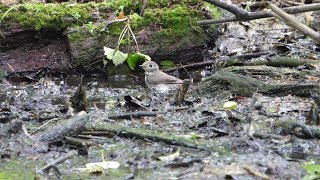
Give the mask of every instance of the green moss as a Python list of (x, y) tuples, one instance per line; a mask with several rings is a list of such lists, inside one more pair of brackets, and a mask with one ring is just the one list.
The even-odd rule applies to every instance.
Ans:
[[(9, 7), (0, 4), (0, 17), (3, 17), (1, 24), (18, 23), (24, 27), (39, 30), (45, 29), (54, 30), (63, 30), (67, 27), (81, 26), (93, 21), (91, 15), (96, 8), (102, 9), (106, 7), (112, 8), (116, 13), (122, 6), (127, 16), (133, 10), (132, 19), (132, 29), (138, 29), (147, 26), (152, 22), (154, 26), (155, 26), (165, 30), (159, 34), (164, 35), (183, 36), (190, 32), (200, 28), (196, 27), (195, 21), (204, 18), (200, 11), (206, 4), (199, 0), (149, 0), (143, 18), (137, 14), (141, 11), (142, 4), (140, 0), (112, 0), (99, 3), (90, 2), (90, 3), (79, 4), (71, 6), (70, 4), (66, 3), (59, 4), (27, 3), (17, 5), (6, 14), (4, 14), (8, 11)], [(124, 23), (114, 23), (108, 29), (108, 33), (115, 35), (119, 35), (122, 29)], [(216, 10), (211, 5), (210, 9)], [(214, 16), (214, 17), (218, 16), (216, 11)]]
[(78, 31), (80, 32), (75, 32), (68, 34), (68, 37), (67, 35), (69, 42), (74, 43), (78, 42), (82, 42), (82, 41), (88, 34), (89, 33), (85, 33), (85, 35), (83, 31)]
[(195, 21), (199, 20), (204, 18), (200, 10), (204, 8), (204, 6), (208, 6), (213, 13), (212, 16), (216, 18), (220, 15), (217, 10), (212, 5), (204, 4), (203, 1), (197, 0), (152, 0), (148, 1), (147, 7), (145, 10), (143, 18), (137, 14), (141, 12), (142, 3), (138, 0), (111, 0), (105, 4), (116, 10), (124, 7), (125, 14), (129, 14), (131, 10), (135, 13), (132, 14), (132, 21), (131, 25), (132, 29), (140, 28), (150, 24), (151, 23), (155, 26), (160, 27), (163, 31), (158, 33), (162, 36), (184, 36), (194, 30), (200, 29), (200, 27), (196, 25)]
[(2, 22), (4, 24), (15, 22), (13, 23), (19, 23), (23, 27), (38, 30), (46, 29), (51, 30), (62, 30), (68, 26), (77, 25), (81, 25), (90, 21), (91, 19), (90, 12), (92, 8), (90, 4), (83, 4), (75, 6), (70, 6), (67, 4), (54, 4), (32, 3), (26, 3), (20, 4), (15, 6), (12, 10), (3, 16), (7, 12), (10, 7), (6, 7), (0, 6), (0, 17), (3, 17)]

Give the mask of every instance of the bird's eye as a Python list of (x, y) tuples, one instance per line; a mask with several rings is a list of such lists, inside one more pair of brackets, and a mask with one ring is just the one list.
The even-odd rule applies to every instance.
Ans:
[(149, 67), (152, 67), (152, 64), (149, 64)]

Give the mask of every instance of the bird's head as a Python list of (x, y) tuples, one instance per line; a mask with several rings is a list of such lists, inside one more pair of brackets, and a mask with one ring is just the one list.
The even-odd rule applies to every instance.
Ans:
[(154, 72), (159, 70), (159, 66), (153, 61), (147, 61), (142, 64), (142, 68), (143, 68), (145, 72)]

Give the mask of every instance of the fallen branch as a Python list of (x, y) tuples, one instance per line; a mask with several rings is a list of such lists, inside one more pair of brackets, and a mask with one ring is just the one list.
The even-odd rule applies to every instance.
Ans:
[(155, 111), (136, 111), (137, 112), (120, 113), (122, 114), (109, 115), (108, 118), (111, 119), (122, 119), (139, 118), (145, 116), (156, 116), (158, 114), (163, 114), (167, 112)]
[[(272, 13), (267, 11), (248, 12), (244, 13), (242, 8), (236, 7), (238, 10), (233, 10), (235, 5), (230, 5), (226, 3), (222, 6), (220, 0), (204, 0), (206, 1), (224, 9), (225, 9), (230, 12), (231, 12), (236, 16), (223, 19), (213, 20), (204, 20), (198, 21), (196, 22), (200, 25), (206, 25), (223, 23), (237, 21), (247, 21), (256, 19), (260, 19), (264, 18), (273, 17)], [(320, 10), (320, 3), (313, 3), (315, 4), (310, 4), (301, 6), (297, 6), (284, 8), (282, 10), (287, 13), (291, 14), (304, 13), (302, 12), (315, 11)], [(241, 12), (237, 14), (237, 11)]]
[(210, 143), (207, 141), (194, 140), (181, 135), (177, 135), (171, 132), (163, 131), (159, 131), (140, 128), (135, 128), (124, 126), (117, 124), (111, 124), (103, 122), (100, 122), (94, 125), (86, 125), (87, 132), (88, 131), (97, 131), (101, 132), (105, 131), (106, 132), (110, 132), (118, 135), (118, 136), (130, 138), (139, 139), (145, 140), (146, 139), (158, 142), (161, 142), (172, 145), (176, 145), (190, 148), (220, 152), (221, 151), (219, 145), (215, 144), (214, 142)]
[(48, 173), (51, 168), (62, 163), (67, 160), (77, 155), (79, 153), (75, 150), (72, 150), (70, 151), (66, 154), (60, 157), (54, 161), (50, 163), (36, 171), (36, 173)]
[[(191, 69), (200, 68), (207, 66), (209, 66), (215, 63), (215, 61), (203, 61), (205, 62), (194, 63), (186, 65), (184, 65), (173, 68), (164, 69), (163, 71), (166, 72), (171, 72), (177, 70)], [(260, 57), (266, 55), (271, 56), (269, 55), (273, 55), (274, 53), (270, 51), (261, 51), (263, 52), (259, 52), (244, 54), (234, 56), (226, 57), (228, 58), (224, 61), (227, 61), (235, 59), (250, 59)]]
[(253, 136), (258, 138), (265, 139), (270, 138), (280, 140), (288, 139), (288, 137), (275, 134), (270, 134), (258, 132), (254, 132), (253, 135)]
[[(320, 34), (315, 31), (306, 25), (300, 22), (294, 17), (293, 16), (286, 13), (274, 4), (270, 3), (269, 5), (270, 9), (278, 16), (274, 16), (281, 20), (285, 22), (288, 25), (298, 30), (304, 34), (308, 36), (318, 43), (320, 44)], [(278, 18), (279, 15), (280, 18)]]
[[(267, 95), (276, 96), (295, 95), (303, 97), (310, 97), (310, 92), (319, 93), (319, 87), (318, 83), (312, 82), (307, 82), (303, 83), (300, 81), (306, 78), (303, 76), (298, 76), (302, 74), (300, 71), (287, 68), (279, 68), (264, 66), (244, 66), (240, 67), (234, 66), (219, 71), (213, 75), (207, 78), (199, 84), (198, 89), (199, 93), (204, 94), (219, 95), (227, 90), (238, 95), (247, 96), (251, 96), (255, 92), (261, 93)], [(279, 83), (275, 82), (273, 83), (265, 82), (262, 80), (251, 77), (249, 77), (253, 75), (256, 77), (262, 76), (277, 77), (281, 76), (282, 77), (288, 76), (292, 77), (296, 77), (297, 79), (291, 83)]]
[(56, 142), (61, 140), (67, 136), (73, 136), (77, 135), (83, 131), (84, 129), (85, 124), (89, 121), (89, 117), (90, 117), (85, 111), (81, 111), (76, 115), (68, 119), (62, 120), (60, 122), (53, 126), (51, 126), (43, 131), (35, 134), (34, 136), (38, 141), (49, 142)]

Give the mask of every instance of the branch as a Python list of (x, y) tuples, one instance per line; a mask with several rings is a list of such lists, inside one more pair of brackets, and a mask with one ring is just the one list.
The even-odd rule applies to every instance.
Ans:
[[(204, 20), (198, 21), (196, 22), (200, 25), (206, 25), (223, 23), (227, 22), (240, 21), (247, 21), (251, 20), (264, 18), (273, 17), (272, 13), (267, 11), (247, 12), (245, 15), (243, 12), (239, 13), (235, 13), (237, 12), (233, 10), (229, 10), (236, 16), (223, 19), (213, 20)], [(304, 12), (320, 10), (320, 3), (313, 3), (315, 4), (311, 4), (300, 6), (291, 7), (283, 8), (282, 10), (290, 14), (295, 14)], [(233, 5), (227, 9), (225, 6), (221, 6), (220, 3), (222, 3), (218, 0), (205, 0), (217, 6), (227, 10), (234, 8)], [(236, 8), (240, 9), (244, 11), (246, 11), (242, 9), (237, 7)], [(227, 5), (230, 6), (232, 5)]]
[(270, 2), (269, 6), (271, 10), (275, 13), (277, 18), (283, 21), (288, 25), (298, 30), (304, 34), (308, 36), (318, 43), (320, 44), (320, 34), (316, 32), (312, 29), (306, 25), (300, 22), (294, 17), (293, 16), (288, 14), (283, 11), (278, 7), (275, 5), (271, 3)]
[(137, 111), (135, 112), (129, 112), (117, 114), (111, 115), (108, 116), (109, 119), (126, 119), (135, 118), (139, 118), (143, 116), (156, 116), (158, 114), (163, 114), (167, 112), (155, 111)]
[(76, 150), (72, 150), (68, 152), (68, 153), (61, 156), (59, 158), (43, 167), (36, 171), (36, 173), (44, 173), (42, 172), (48, 173), (50, 169), (54, 166), (58, 165), (69, 159), (70, 159), (75, 156), (79, 154), (78, 153)]
[(245, 10), (236, 6), (237, 5), (227, 3), (219, 0), (204, 0), (207, 2), (211, 3), (228, 11), (234, 14), (238, 17), (241, 18), (242, 16), (245, 17), (248, 15), (248, 11)]

